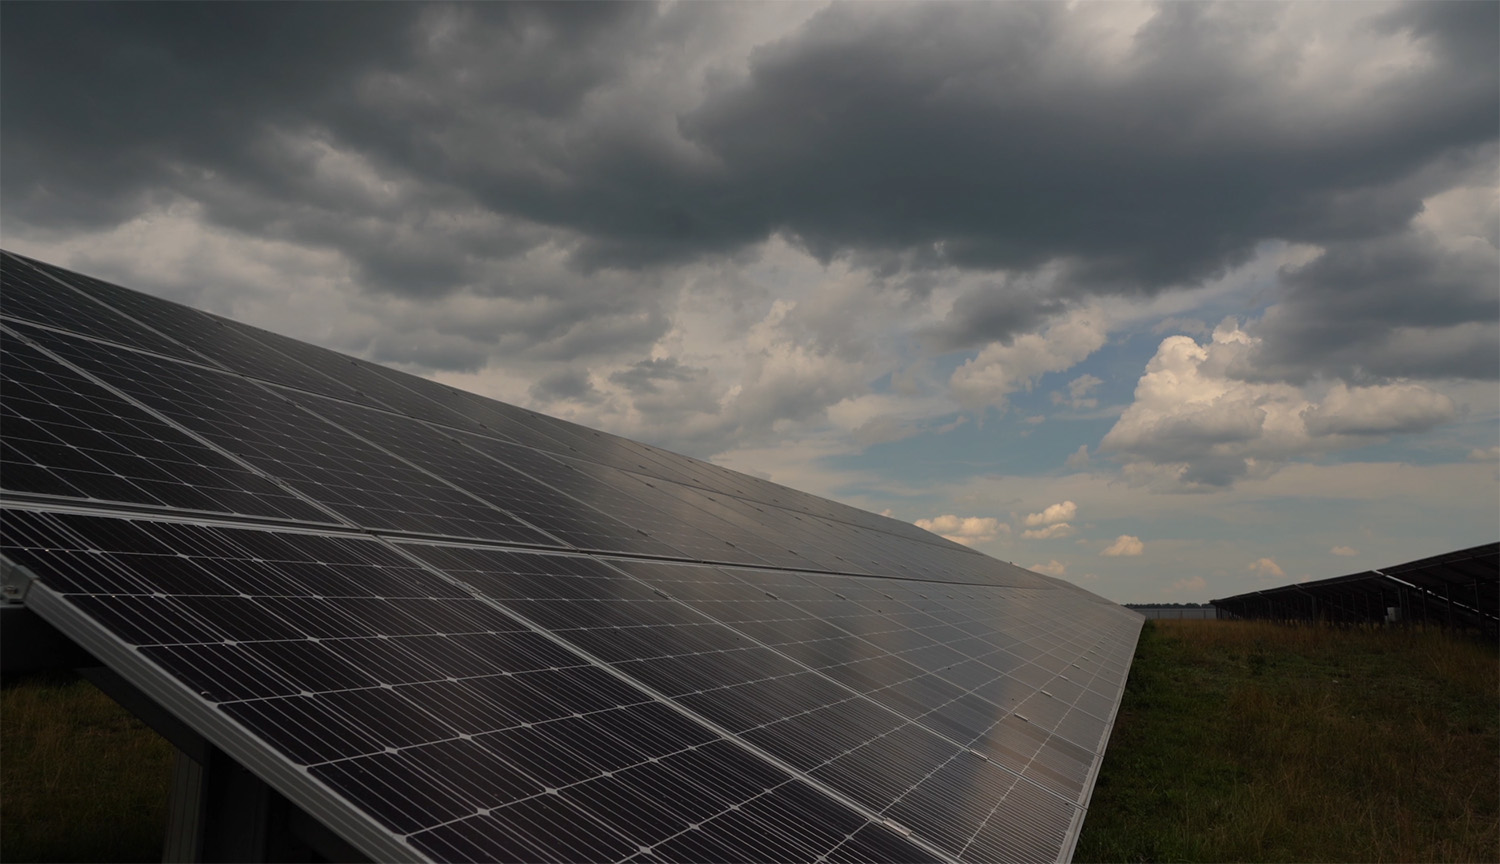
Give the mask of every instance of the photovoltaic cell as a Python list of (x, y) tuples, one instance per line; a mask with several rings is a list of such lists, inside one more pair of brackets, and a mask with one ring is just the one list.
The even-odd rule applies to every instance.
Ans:
[(501, 511), (306, 412), (272, 390), (232, 374), (27, 328), (25, 333), (40, 344), (307, 497), (361, 527), (553, 545), (559, 542), (525, 526)]
[(337, 832), (375, 858), (535, 861), (1047, 861), (1069, 855), (1122, 690), (1140, 618), (1075, 586), (990, 559), (917, 528), (660, 449), (512, 407), (9, 254), (0, 263), (3, 438), (0, 442), (0, 552), (36, 581), (26, 602), (224, 748), (257, 765), (293, 803), (342, 816)]
[[(56, 590), (115, 637), (143, 654), (179, 684), (230, 717), (389, 830), (430, 854), (512, 847), (512, 860), (569, 859), (577, 849), (619, 849), (621, 860), (673, 840), (658, 856), (667, 861), (701, 832), (711, 843), (749, 827), (719, 820), (749, 802), (796, 798), (806, 819), (813, 801), (825, 812), (820, 824), (847, 824), (845, 832), (827, 831), (808, 851), (831, 852), (869, 821), (631, 685), (377, 541), (11, 509), (0, 527), (0, 545), (8, 559), (35, 572), (69, 572), (72, 560), (87, 554), (99, 576), (86, 583), (58, 580)], [(542, 574), (615, 584), (616, 593), (638, 582), (587, 558), (507, 554), (517, 576)], [(536, 845), (542, 835), (488, 837), (495, 825), (530, 825), (542, 816), (574, 820), (569, 849)], [(368, 636), (313, 622), (348, 613), (352, 622), (380, 621), (381, 636)], [(307, 618), (271, 614), (277, 603), (315, 600), (333, 605)], [(215, 575), (226, 569), (275, 573), (231, 587)], [(596, 595), (602, 591), (501, 589), (493, 593)], [(153, 575), (168, 557), (183, 561), (170, 576)], [(403, 584), (405, 596), (372, 595)], [(314, 594), (336, 585), (342, 596)], [(908, 847), (910, 861), (927, 855)]]
[[(572, 498), (472, 448), (438, 428), (408, 418), (315, 397), (292, 395), (293, 402), (390, 452), (401, 453), (422, 469), (500, 508), (576, 548), (682, 558), (683, 552), (634, 528), (581, 501)], [(499, 443), (488, 449), (507, 446)]]
[[(868, 580), (846, 577), (819, 586), (813, 578), (770, 571), (727, 572), (710, 568), (618, 562), (616, 568), (642, 577), (628, 581), (584, 565), (584, 560), (435, 547), (413, 548), (414, 553), (471, 587), (724, 729), (888, 818), (926, 825), (926, 836), (956, 856), (984, 831), (991, 814), (1011, 796), (1066, 823), (1082, 801), (1084, 774), (1097, 754), (1050, 731), (1069, 709), (1053, 694), (1042, 697), (1062, 709), (1016, 722), (1017, 702), (1004, 699), (1005, 685), (1031, 696), (1035, 690), (982, 661), (994, 654), (1012, 672), (1028, 661), (972, 634), (986, 624), (969, 612), (980, 594), (1008, 589), (970, 589), (947, 604), (925, 601), (926, 583), (883, 584), (871, 607), (839, 597), (838, 587), (853, 592)], [(944, 795), (963, 774), (967, 816), (955, 813)], [(967, 688), (942, 676), (961, 661), (970, 662)], [(806, 613), (781, 595), (825, 605), (820, 614)], [(1065, 695), (1067, 682), (1038, 666), (1037, 674)], [(844, 618), (871, 619), (852, 625), (869, 639), (837, 627)], [(795, 625), (780, 632), (755, 626), (767, 622)], [(891, 590), (929, 609), (890, 596)], [(690, 607), (700, 615), (685, 615), (678, 605)], [(988, 623), (997, 632), (1005, 621)]]
[(283, 488), (70, 369), (15, 337), (0, 341), (0, 374), (5, 398), (0, 403), (0, 487), (7, 491), (168, 508), (330, 523), (330, 518)]
[(84, 295), (71, 292), (60, 283), (59, 278), (48, 274), (67, 274), (0, 251), (0, 279), (4, 284), (4, 303), (0, 315), (110, 341), (157, 353), (191, 359), (194, 355), (188, 349), (129, 320), (101, 304), (89, 301)]

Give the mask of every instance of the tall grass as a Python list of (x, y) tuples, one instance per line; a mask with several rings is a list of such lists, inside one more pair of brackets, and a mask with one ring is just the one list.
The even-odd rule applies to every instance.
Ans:
[(1343, 630), (1316, 626), (1290, 627), (1262, 622), (1168, 621), (1147, 622), (1075, 859), (1085, 861), (1500, 861), (1500, 659), (1494, 646), (1450, 638), (1436, 631)]
[(6, 862), (53, 861), (101, 862), (162, 860), (171, 746), (89, 683), (71, 675), (49, 675), (10, 681), (0, 691), (0, 859)]

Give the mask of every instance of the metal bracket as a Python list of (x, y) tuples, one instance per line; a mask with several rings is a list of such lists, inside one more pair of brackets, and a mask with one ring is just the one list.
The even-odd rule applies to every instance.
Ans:
[(24, 566), (15, 564), (0, 555), (0, 602), (14, 604), (22, 604), (33, 582), (37, 581), (36, 575)]

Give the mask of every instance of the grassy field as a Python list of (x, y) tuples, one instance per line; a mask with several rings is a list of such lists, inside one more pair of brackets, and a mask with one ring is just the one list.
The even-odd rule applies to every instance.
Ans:
[(1079, 861), (1500, 861), (1500, 657), (1493, 645), (1451, 639), (1436, 632), (1395, 632), (1280, 626), (1262, 622), (1168, 621), (1147, 622), (1075, 858)]
[(167, 793), (172, 752), (168, 743), (87, 682), (70, 675), (25, 677), (0, 689), (0, 860), (7, 862), (142, 862), (162, 860)]
[[(1418, 632), (1343, 631), (1242, 622), (1148, 621), (1075, 859), (1086, 861), (1500, 861), (1500, 659), (1494, 646)], [(157, 861), (161, 856), (170, 755), (167, 744), (90, 685), (73, 677), (27, 678), (0, 691), (0, 853), (2, 861)]]

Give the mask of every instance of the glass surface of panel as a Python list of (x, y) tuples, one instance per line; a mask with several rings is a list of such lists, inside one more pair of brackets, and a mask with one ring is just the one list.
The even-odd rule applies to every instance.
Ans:
[(129, 652), (110, 656), (142, 685), (173, 688), (207, 728), (237, 730), (302, 793), (354, 809), (357, 836), (439, 860), (593, 861), (810, 860), (1054, 860), (1069, 849), (1122, 692), (1141, 617), (1070, 584), (1004, 564), (911, 526), (715, 465), (481, 397), (8, 254), (0, 264), (5, 322), (0, 547), (71, 626)]
[(559, 546), (557, 542), (427, 473), (324, 422), (270, 390), (238, 376), (34, 330), (31, 335), (41, 343), (147, 405), (361, 527)]
[(681, 558), (684, 553), (602, 512), (467, 446), (452, 435), (412, 419), (325, 399), (293, 394), (291, 399), (311, 412), (415, 464), (430, 473), (485, 500), (577, 548)]
[(332, 523), (332, 518), (279, 485), (88, 380), (15, 337), (0, 337), (0, 387), (5, 395), (0, 407), (0, 488), (13, 491), (177, 509)]
[(157, 334), (62, 284), (53, 274), (64, 272), (0, 251), (0, 315), (110, 341), (148, 351), (185, 358), (193, 358), (194, 354), (183, 346)]
[[(894, 833), (733, 744), (716, 732), (582, 659), (377, 541), (8, 509), (0, 523), (0, 552), (37, 574), (117, 638), (138, 649), (166, 675), (245, 727), (270, 750), (299, 766), (380, 825), (436, 860), (471, 860), (480, 851), (517, 860), (573, 860), (581, 850), (615, 861), (658, 850), (665, 860), (687, 860), (709, 844), (742, 858), (779, 848), (820, 856), (876, 829), (903, 860), (931, 860)], [(590, 582), (591, 588), (545, 589), (546, 580), (518, 581), (509, 594), (607, 598), (629, 595), (638, 582), (595, 561), (521, 554), (485, 562), (513, 562), (491, 576), (539, 574)], [(310, 598), (366, 604), (346, 613), (383, 636), (313, 637), (301, 618), (280, 616), (274, 601)], [(92, 581), (52, 580), (51, 573), (75, 569), (78, 555), (87, 555)], [(277, 573), (233, 586), (216, 575), (227, 568)], [(473, 561), (472, 550), (431, 548), (435, 559)], [(390, 585), (405, 585), (407, 597), (370, 596)], [(158, 559), (184, 562), (170, 577), (159, 575)], [(404, 610), (416, 603), (445, 604), (418, 615)], [(316, 571), (338, 566), (337, 577)]]

